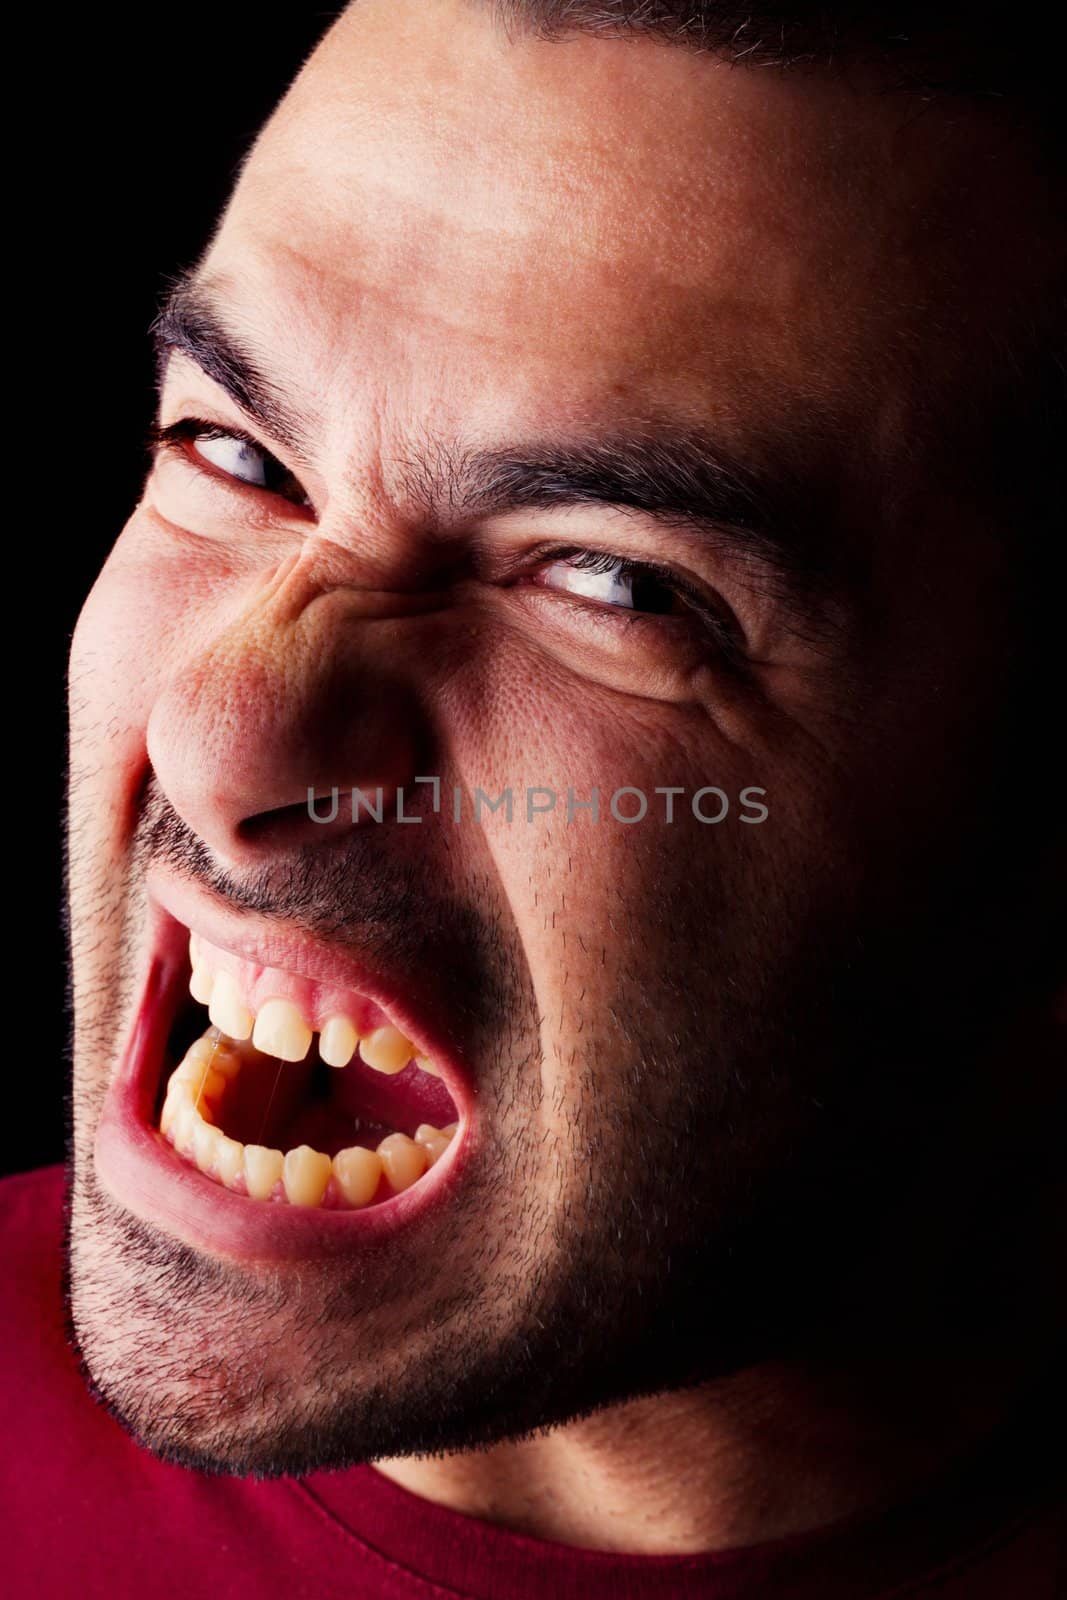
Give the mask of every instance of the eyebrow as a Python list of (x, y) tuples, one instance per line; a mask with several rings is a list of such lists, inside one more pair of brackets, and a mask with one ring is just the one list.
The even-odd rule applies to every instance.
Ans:
[(265, 373), (251, 342), (226, 324), (223, 299), (211, 282), (190, 271), (172, 279), (161, 309), (149, 328), (155, 352), (157, 390), (161, 390), (171, 355), (177, 352), (187, 357), (226, 392), (236, 405), (302, 460), (310, 459), (310, 441), (316, 429), (316, 418), (293, 403)]
[[(636, 512), (661, 523), (708, 535), (741, 557), (755, 559), (795, 592), (833, 589), (842, 552), (835, 539), (825, 483), (789, 467), (796, 448), (777, 451), (774, 471), (754, 469), (727, 452), (707, 431), (660, 419), (635, 428), (590, 430), (587, 436), (474, 450), (431, 443), (401, 465), (401, 485), (414, 505), (444, 526), (524, 509), (558, 509), (597, 505)], [(224, 389), (236, 405), (302, 462), (311, 459), (321, 421), (280, 390), (263, 369), (252, 344), (227, 324), (224, 298), (210, 281), (189, 272), (174, 280), (152, 328), (160, 387), (172, 352), (181, 352)]]
[(762, 474), (726, 456), (706, 432), (662, 423), (537, 446), (481, 450), (449, 459), (446, 472), (415, 464), (416, 497), (437, 511), (441, 483), (464, 516), (491, 516), (524, 509), (557, 509), (599, 505), (645, 515), (656, 522), (708, 536), (738, 556), (759, 561), (795, 591), (832, 587), (833, 521), (819, 509), (824, 497), (817, 484), (795, 479), (787, 472)]

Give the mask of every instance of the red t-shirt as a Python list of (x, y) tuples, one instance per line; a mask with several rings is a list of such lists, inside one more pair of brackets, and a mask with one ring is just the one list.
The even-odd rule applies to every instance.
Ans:
[(51, 1168), (0, 1183), (3, 1480), (0, 1495), (5, 1531), (0, 1542), (0, 1588), (11, 1597), (103, 1597), (113, 1600), (429, 1600), (459, 1596), (487, 1600), (885, 1600), (1059, 1600), (1067, 1593), (1065, 1484), (1048, 1469), (1035, 1472), (1037, 1432), (1012, 1430), (913, 1503), (873, 1518), (852, 1520), (827, 1531), (724, 1552), (686, 1556), (632, 1556), (588, 1551), (534, 1539), (434, 1505), (393, 1484), (371, 1467), (261, 1482), (203, 1475), (163, 1463), (134, 1443), (85, 1388), (64, 1337), (60, 1290), (63, 1173)]

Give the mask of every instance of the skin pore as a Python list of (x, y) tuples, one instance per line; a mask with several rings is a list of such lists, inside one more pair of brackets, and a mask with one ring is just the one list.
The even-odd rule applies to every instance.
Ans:
[[(749, 72), (644, 39), (510, 40), (460, 0), (409, 8), (365, 0), (337, 22), (258, 141), (202, 264), (163, 322), (162, 438), (144, 493), (85, 606), (72, 649), (71, 885), (76, 1031), (70, 1289), (74, 1331), (97, 1392), (150, 1448), (208, 1470), (303, 1471), (365, 1459), (418, 1494), (526, 1531), (596, 1548), (679, 1553), (795, 1533), (893, 1498), (992, 1428), (1053, 1342), (1049, 1130), (1057, 1124), (1051, 884), (1040, 821), (1015, 832), (993, 795), (1026, 730), (1005, 712), (1022, 676), (1010, 544), (943, 438), (1018, 304), (1041, 303), (1057, 267), (1050, 246), (1011, 248), (1050, 204), (1009, 132), (961, 106), (915, 108), (853, 76)], [(148, 898), (177, 882), (195, 906), (223, 906), (264, 941), (277, 926), (407, 983), (450, 1038), (477, 1092), (465, 1169), (446, 1202), (352, 1259), (280, 1263), (216, 1256), (131, 1214), (96, 1173), (93, 1140), (144, 969)], [(426, 772), (465, 792), (678, 787), (765, 788), (768, 821), (598, 823), (552, 816), (318, 831), (302, 809), (308, 788), (407, 785)], [(699, 526), (588, 488), (611, 453), (684, 438), (703, 443), (751, 515)], [(659, 568), (657, 605), (640, 614), (598, 601), (575, 549)], [(242, 480), (230, 429), (279, 464), (263, 482)], [(223, 358), (220, 329), (254, 370), (242, 388)]]

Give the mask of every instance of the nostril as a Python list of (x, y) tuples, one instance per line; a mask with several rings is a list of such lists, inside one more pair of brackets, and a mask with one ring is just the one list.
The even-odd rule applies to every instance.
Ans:
[(351, 816), (342, 805), (334, 806), (330, 794), (315, 797), (313, 806), (306, 801), (261, 812), (244, 819), (236, 826), (237, 839), (246, 844), (282, 846), (295, 843), (304, 843), (352, 829)]

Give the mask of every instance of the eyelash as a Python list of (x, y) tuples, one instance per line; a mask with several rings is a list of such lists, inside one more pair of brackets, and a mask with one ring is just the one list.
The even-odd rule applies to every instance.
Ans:
[[(526, 559), (539, 567), (554, 561), (569, 562), (574, 568), (596, 574), (614, 572), (620, 577), (654, 579), (685, 603), (713, 638), (717, 648), (730, 661), (738, 665), (744, 657), (744, 638), (734, 616), (725, 607), (716, 608), (705, 594), (666, 567), (587, 547), (554, 545), (542, 548)], [(179, 450), (190, 460), (186, 447), (202, 439), (233, 439), (243, 442), (280, 467), (283, 472), (288, 471), (259, 440), (239, 427), (214, 423), (202, 418), (186, 417), (166, 425), (154, 424), (149, 429), (147, 443), (151, 454)], [(619, 626), (662, 626), (670, 621), (664, 614), (624, 610), (570, 595), (571, 603), (595, 610)], [(204, 460), (196, 459), (194, 469), (257, 492), (275, 493), (299, 510), (311, 508), (284, 494), (231, 477)], [(289, 472), (294, 484), (299, 481)]]
[[(735, 665), (744, 659), (744, 638), (736, 619), (726, 606), (716, 607), (704, 592), (687, 582), (671, 569), (658, 564), (624, 557), (616, 553), (577, 546), (556, 545), (537, 550), (532, 558), (538, 567), (554, 561), (567, 562), (578, 570), (596, 574), (613, 572), (622, 577), (655, 579), (691, 609), (699, 623), (713, 636), (717, 648)], [(575, 604), (594, 608), (623, 627), (669, 625), (672, 619), (662, 614), (627, 610), (573, 596), (569, 597)]]
[[(186, 417), (166, 425), (154, 424), (149, 427), (147, 444), (151, 454), (177, 450), (190, 459), (189, 453), (184, 447), (205, 439), (232, 439), (247, 445), (275, 464), (297, 484), (299, 480), (254, 436), (237, 426), (225, 426), (195, 417)], [(202, 457), (193, 462), (195, 470), (219, 477), (237, 487), (275, 494), (297, 509), (305, 510), (313, 509), (306, 491), (300, 486), (304, 498), (302, 502), (277, 490), (245, 482), (216, 468)]]

